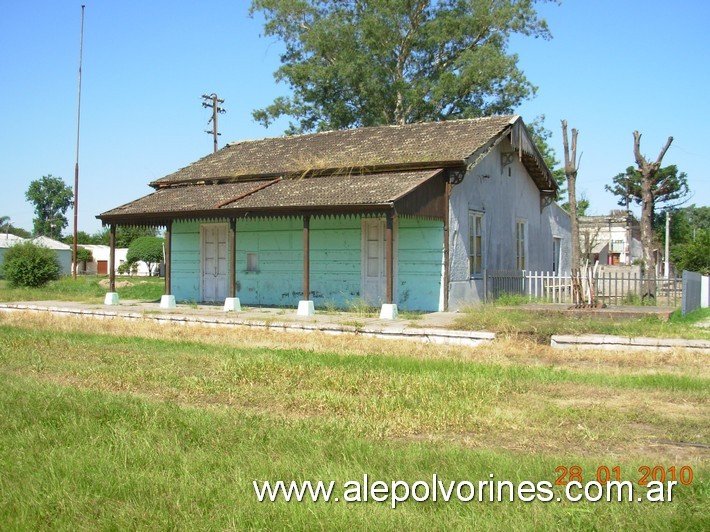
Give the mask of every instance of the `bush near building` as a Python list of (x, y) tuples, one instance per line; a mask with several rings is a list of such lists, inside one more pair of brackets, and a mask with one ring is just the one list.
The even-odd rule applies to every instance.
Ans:
[(35, 244), (31, 242), (25, 242), (14, 245), (6, 251), (2, 268), (2, 273), (11, 286), (39, 287), (45, 284), (49, 281), (58, 279), (61, 269), (60, 261), (55, 251)]

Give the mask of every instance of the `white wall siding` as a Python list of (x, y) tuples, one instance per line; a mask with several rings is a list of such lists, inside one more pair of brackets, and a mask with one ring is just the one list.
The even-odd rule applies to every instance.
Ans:
[(552, 268), (553, 237), (560, 237), (563, 259), (562, 268), (569, 268), (569, 217), (554, 203), (541, 210), (540, 191), (516, 155), (510, 165), (504, 166), (501, 161), (501, 152), (512, 152), (513, 148), (507, 141), (503, 141), (476, 166), (468, 171), (462, 183), (453, 187), (450, 207), (450, 286), (449, 309), (454, 310), (483, 300), (483, 279), (470, 279), (469, 272), (468, 212), (473, 211), (484, 212), (484, 268), (490, 270), (514, 270), (516, 266), (516, 221), (527, 222), (526, 270), (548, 270)]

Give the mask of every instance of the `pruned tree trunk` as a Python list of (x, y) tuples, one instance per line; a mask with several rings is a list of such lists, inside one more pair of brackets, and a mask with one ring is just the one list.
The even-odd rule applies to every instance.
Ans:
[(577, 306), (581, 305), (582, 299), (580, 268), (581, 264), (580, 255), (580, 240), (576, 196), (576, 179), (578, 170), (576, 164), (577, 138), (578, 132), (574, 127), (571, 131), (572, 135), (571, 153), (568, 139), (567, 128), (567, 120), (562, 120), (565, 173), (567, 179), (568, 197), (571, 221), (571, 242), (572, 248), (571, 265), (573, 281), (573, 299)]
[(655, 199), (653, 188), (653, 183), (655, 175), (659, 170), (664, 156), (673, 141), (673, 136), (669, 137), (665, 145), (662, 149), (656, 161), (651, 163), (640, 153), (640, 143), (641, 135), (638, 131), (634, 131), (634, 155), (641, 177), (641, 199), (642, 208), (640, 224), (645, 283), (643, 299), (655, 299), (656, 289), (656, 263), (653, 251), (653, 228), (652, 230)]

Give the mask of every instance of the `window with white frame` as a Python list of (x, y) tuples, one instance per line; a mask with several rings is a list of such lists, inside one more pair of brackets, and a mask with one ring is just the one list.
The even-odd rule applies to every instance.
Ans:
[(527, 221), (519, 219), (516, 222), (516, 270), (525, 270), (527, 267)]
[(558, 272), (560, 264), (561, 258), (561, 238), (557, 237), (553, 237), (553, 241), (552, 272)]
[(471, 277), (478, 277), (482, 275), (484, 262), (483, 236), (484, 232), (483, 227), (483, 212), (469, 211), (469, 268)]

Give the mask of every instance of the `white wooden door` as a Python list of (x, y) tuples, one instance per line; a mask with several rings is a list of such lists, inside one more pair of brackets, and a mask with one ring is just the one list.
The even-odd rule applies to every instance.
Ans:
[(362, 296), (368, 304), (375, 306), (379, 305), (385, 300), (386, 282), (385, 253), (385, 221), (381, 219), (364, 219), (362, 227)]
[(202, 244), (201, 251), (202, 301), (220, 303), (224, 301), (228, 293), (228, 265), (227, 242), (227, 224), (203, 224), (202, 229), (201, 240)]

